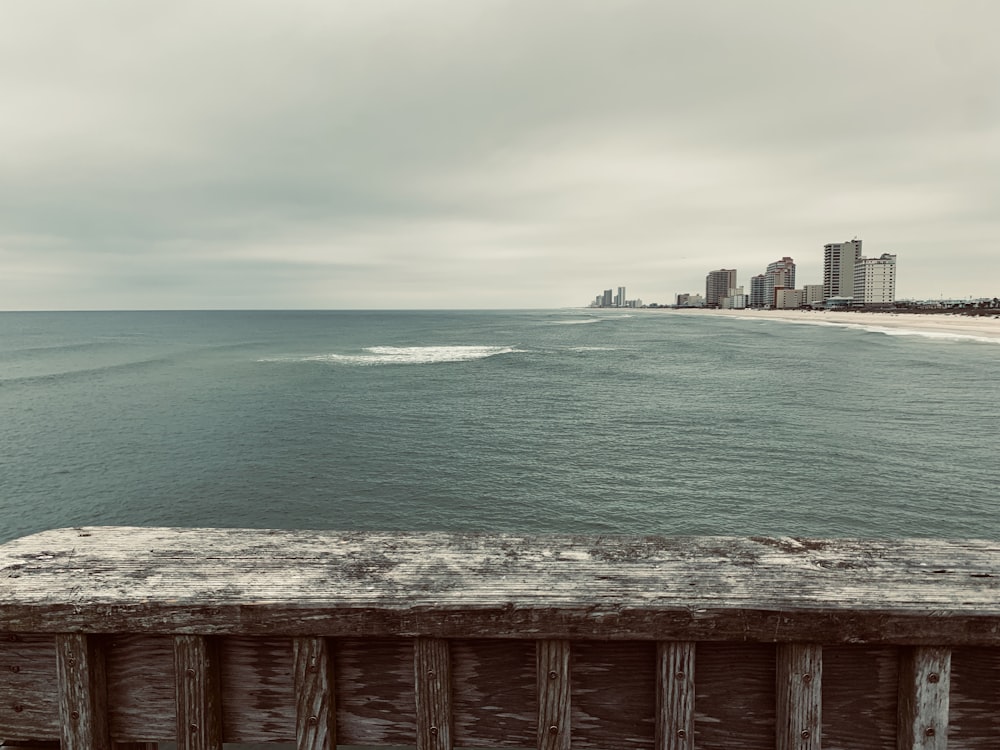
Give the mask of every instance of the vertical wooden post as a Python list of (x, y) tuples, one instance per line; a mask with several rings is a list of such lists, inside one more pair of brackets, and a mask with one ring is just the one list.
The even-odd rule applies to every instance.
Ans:
[(940, 647), (914, 647), (902, 650), (899, 674), (898, 717), (898, 732), (897, 747), (901, 750), (944, 750), (947, 746), (951, 660), (951, 649)]
[(110, 750), (111, 744), (108, 723), (106, 658), (102, 643), (98, 637), (75, 633), (56, 635), (57, 670), (61, 738), (63, 750)]
[(778, 644), (776, 656), (776, 746), (778, 750), (820, 750), (822, 726), (822, 646), (814, 644), (796, 644)]
[(416, 750), (453, 750), (452, 686), (450, 650), (448, 641), (443, 639), (417, 638), (414, 643), (414, 667), (417, 733)]
[(695, 654), (695, 642), (657, 642), (657, 701), (655, 750), (694, 750)]
[(192, 635), (176, 635), (174, 639), (174, 656), (176, 680), (177, 750), (222, 750), (221, 695), (219, 681), (219, 664), (214, 644), (206, 636)]
[(334, 682), (334, 664), (330, 647), (326, 639), (318, 637), (298, 637), (293, 639), (293, 673), (296, 707), (296, 741), (298, 750), (333, 750), (336, 746), (336, 708)]
[(571, 701), (570, 642), (565, 640), (542, 640), (537, 642), (536, 650), (538, 706), (538, 723), (537, 746), (538, 750), (569, 750), (571, 742)]

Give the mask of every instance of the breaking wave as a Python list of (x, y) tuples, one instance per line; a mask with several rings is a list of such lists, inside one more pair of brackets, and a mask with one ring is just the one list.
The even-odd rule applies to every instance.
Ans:
[(523, 351), (509, 346), (454, 346), (424, 346), (402, 347), (383, 346), (369, 347), (356, 354), (347, 354), (333, 353), (296, 358), (296, 361), (321, 362), (366, 366), (428, 364), (463, 362), (478, 360), (498, 355)]

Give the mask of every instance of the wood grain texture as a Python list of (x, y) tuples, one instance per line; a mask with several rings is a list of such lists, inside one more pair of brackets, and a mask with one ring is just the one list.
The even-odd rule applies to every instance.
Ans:
[(823, 750), (895, 750), (898, 707), (898, 647), (849, 646), (838, 645), (823, 647)]
[(66, 750), (112, 750), (108, 723), (106, 659), (103, 642), (99, 637), (80, 634), (60, 634), (55, 637), (57, 682), (59, 695), (59, 709), (62, 747)]
[(657, 668), (656, 737), (655, 750), (694, 750), (694, 728), (696, 645), (691, 642), (659, 642), (657, 646)]
[(707, 537), (588, 537), (420, 533), (407, 534), (99, 527), (46, 532), (0, 545), (0, 628), (24, 632), (181, 633), (297, 636), (600, 639), (983, 645), (1000, 645), (1000, 544), (986, 541), (952, 542), (929, 540), (861, 541)]
[(532, 641), (510, 640), (456, 640), (451, 642), (455, 744), (462, 747), (533, 747), (537, 740), (537, 684), (536, 646)]
[(538, 707), (537, 750), (570, 750), (572, 731), (571, 722), (571, 649), (569, 641), (559, 640), (543, 640), (536, 643), (537, 665)]
[(0, 635), (0, 738), (28, 738), (57, 740), (60, 735), (58, 695), (56, 687), (55, 637), (51, 635), (45, 636), (7, 633)]
[(178, 750), (222, 750), (222, 736), (221, 699), (218, 657), (215, 644), (204, 636), (180, 635), (174, 637), (176, 687), (177, 743)]
[(141, 636), (119, 635), (111, 638), (107, 646), (109, 709), (109, 722), (113, 740), (121, 741), (173, 741), (177, 727), (176, 712), (176, 683), (173, 639), (165, 636)]
[(820, 750), (822, 729), (822, 677), (823, 673), (822, 646), (813, 644), (779, 644), (776, 648), (776, 750)]
[(417, 721), (416, 750), (453, 750), (452, 674), (449, 642), (441, 639), (417, 638), (414, 643), (414, 673), (416, 716)]
[(775, 750), (775, 646), (766, 644), (736, 644), (698, 643), (696, 649), (697, 676), (695, 707), (696, 748), (700, 750)]
[(331, 750), (337, 746), (336, 721), (336, 704), (334, 688), (335, 665), (332, 652), (325, 638), (294, 638), (293, 643), (293, 680), (295, 693), (296, 719), (296, 741), (298, 750)]
[(948, 742), (949, 750), (973, 750), (997, 745), (997, 739), (1000, 735), (1000, 649), (981, 649), (963, 648), (953, 650), (951, 664), (951, 686), (949, 704), (949, 725)]
[(572, 642), (571, 661), (570, 717), (572, 724), (572, 746), (576, 749), (602, 750), (610, 746), (626, 750), (652, 750), (655, 732), (656, 666), (656, 644), (651, 642), (587, 642)]
[(948, 735), (951, 659), (951, 650), (947, 648), (915, 647), (901, 651), (899, 693), (898, 750), (946, 750), (948, 743)]

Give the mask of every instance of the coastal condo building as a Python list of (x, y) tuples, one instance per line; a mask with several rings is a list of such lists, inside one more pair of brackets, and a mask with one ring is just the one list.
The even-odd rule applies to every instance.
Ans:
[(730, 290), (736, 289), (736, 275), (737, 273), (735, 269), (722, 269), (709, 272), (706, 278), (706, 283), (705, 306), (711, 308), (715, 308), (719, 307), (723, 299), (730, 295)]
[(824, 246), (824, 274), (823, 278), (824, 292), (824, 300), (836, 297), (854, 297), (855, 281), (855, 268), (857, 261), (861, 258), (862, 240), (856, 239), (841, 243), (831, 243)]
[(885, 253), (878, 258), (859, 258), (855, 265), (854, 284), (854, 301), (867, 305), (890, 304), (894, 302), (895, 294), (895, 277), (896, 255)]

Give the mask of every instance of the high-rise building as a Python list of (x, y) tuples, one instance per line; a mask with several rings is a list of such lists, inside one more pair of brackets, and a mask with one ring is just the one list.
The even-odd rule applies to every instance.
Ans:
[(854, 291), (854, 273), (856, 262), (861, 257), (862, 240), (855, 239), (841, 243), (832, 243), (824, 246), (824, 274), (823, 278), (824, 292), (824, 300), (834, 297), (853, 297)]
[(795, 289), (795, 264), (792, 258), (785, 256), (781, 260), (770, 263), (765, 272), (765, 287), (764, 291), (765, 299), (765, 305), (771, 307), (775, 306), (775, 289), (780, 288)]
[(736, 288), (736, 269), (721, 269), (709, 272), (706, 278), (706, 285), (705, 306), (712, 308), (719, 307), (722, 299), (728, 296), (729, 290)]
[(611, 288), (603, 291), (602, 303), (601, 306), (604, 307), (611, 307), (613, 301)]
[(749, 304), (751, 307), (758, 308), (764, 307), (767, 299), (766, 290), (766, 279), (765, 274), (759, 274), (750, 278), (750, 287)]
[(853, 295), (856, 302), (860, 302), (867, 305), (890, 304), (894, 302), (895, 294), (895, 277), (896, 255), (885, 253), (878, 258), (859, 258), (855, 265)]
[(619, 286), (617, 289), (617, 295), (615, 296), (614, 305), (616, 307), (626, 307), (626, 291), (624, 286)]

